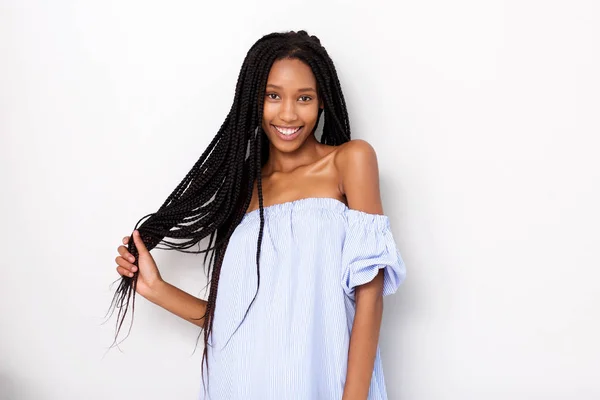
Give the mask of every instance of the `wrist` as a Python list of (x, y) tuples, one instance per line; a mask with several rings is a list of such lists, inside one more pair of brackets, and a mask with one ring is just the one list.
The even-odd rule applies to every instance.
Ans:
[(154, 282), (148, 286), (148, 291), (144, 297), (148, 300), (158, 305), (161, 295), (169, 284), (161, 279), (159, 279)]

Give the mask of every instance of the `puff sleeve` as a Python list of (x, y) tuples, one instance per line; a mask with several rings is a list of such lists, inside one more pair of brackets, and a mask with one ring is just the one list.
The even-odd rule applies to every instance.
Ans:
[(342, 277), (341, 282), (343, 289), (348, 297), (354, 300), (355, 287), (372, 281), (380, 269), (384, 269), (384, 281), (383, 292), (384, 296), (395, 293), (401, 283), (406, 279), (406, 267), (393, 237), (390, 227), (389, 218), (384, 215), (372, 214), (350, 209), (347, 212), (347, 229), (342, 252)]

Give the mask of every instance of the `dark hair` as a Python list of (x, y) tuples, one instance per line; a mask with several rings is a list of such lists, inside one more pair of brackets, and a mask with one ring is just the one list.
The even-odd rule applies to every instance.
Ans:
[[(194, 253), (205, 253), (204, 260), (205, 265), (210, 252), (208, 275), (210, 287), (206, 310), (203, 327), (205, 346), (203, 356), (208, 369), (207, 347), (212, 326), (221, 267), (226, 249), (231, 235), (242, 219), (250, 203), (255, 179), (257, 180), (260, 215), (260, 225), (256, 258), (258, 282), (257, 291), (260, 284), (260, 273), (259, 262), (264, 223), (261, 169), (269, 157), (268, 139), (262, 128), (262, 117), (265, 88), (270, 69), (274, 61), (287, 58), (300, 60), (310, 66), (316, 79), (318, 96), (325, 108), (319, 109), (316, 127), (324, 110), (325, 114), (321, 144), (339, 145), (350, 140), (350, 126), (345, 101), (333, 62), (317, 37), (302, 30), (283, 33), (271, 33), (260, 38), (249, 50), (241, 67), (237, 82), (232, 106), (218, 132), (194, 166), (157, 211), (141, 218), (136, 225), (143, 241), (149, 250), (156, 248)], [(123, 276), (113, 298), (110, 309), (118, 308), (115, 342), (127, 313), (130, 300), (135, 308), (135, 291), (138, 275), (137, 271), (133, 277)], [(138, 262), (138, 253), (132, 239), (128, 244), (128, 249)], [(201, 250), (200, 241), (209, 236), (207, 247)], [(199, 251), (186, 251), (198, 243)], [(245, 318), (256, 297), (256, 293), (246, 312)]]

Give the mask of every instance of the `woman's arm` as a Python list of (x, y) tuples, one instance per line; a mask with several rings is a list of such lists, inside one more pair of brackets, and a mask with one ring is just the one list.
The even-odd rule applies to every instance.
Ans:
[(140, 236), (139, 232), (136, 229), (133, 233), (133, 239), (139, 255), (138, 266), (134, 265), (135, 257), (126, 249), (131, 237), (127, 236), (123, 237), (123, 245), (119, 246), (117, 250), (119, 254), (115, 260), (118, 265), (117, 270), (119, 274), (130, 277), (134, 276), (135, 272), (139, 271), (136, 284), (136, 292), (145, 298), (154, 303), (180, 317), (201, 327), (203, 326), (207, 302), (201, 299), (195, 297), (174, 286), (169, 284), (163, 280), (153, 257), (145, 245)]
[(198, 326), (202, 327), (204, 322), (204, 318), (207, 302), (192, 295), (160, 279), (155, 285), (150, 288), (150, 292), (145, 296), (149, 301), (186, 320)]
[[(348, 358), (348, 365), (344, 390), (343, 400), (366, 400), (367, 398), (374, 367), (383, 309), (383, 270), (380, 270), (376, 277), (371, 281), (355, 288), (356, 311), (350, 339)], [(340, 177), (340, 189), (346, 197), (349, 208), (358, 210), (373, 214), (383, 214), (379, 185), (379, 174), (376, 153), (370, 144), (362, 140), (353, 140), (344, 144), (336, 158), (336, 162)]]
[(369, 389), (373, 371), (383, 311), (383, 299), (382, 295), (383, 283), (383, 269), (371, 282), (355, 287), (356, 312), (352, 329), (349, 348), (348, 367), (344, 392), (343, 400), (367, 399)]

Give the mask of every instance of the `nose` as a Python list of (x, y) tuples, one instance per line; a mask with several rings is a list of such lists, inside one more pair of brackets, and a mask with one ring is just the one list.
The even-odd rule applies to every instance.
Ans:
[(281, 102), (281, 106), (279, 112), (279, 119), (285, 122), (291, 122), (297, 120), (297, 114), (295, 109), (296, 103), (291, 97)]

